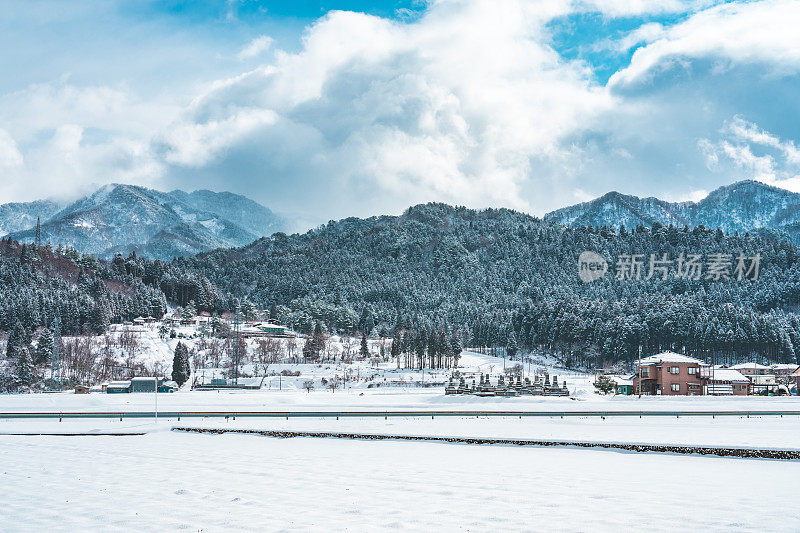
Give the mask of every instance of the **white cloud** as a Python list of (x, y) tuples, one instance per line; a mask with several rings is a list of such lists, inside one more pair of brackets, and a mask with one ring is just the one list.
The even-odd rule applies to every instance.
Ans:
[(726, 124), (725, 130), (739, 140), (762, 145), (776, 149), (784, 155), (788, 163), (793, 164), (800, 164), (800, 150), (793, 141), (789, 140), (785, 141), (774, 135), (760, 128), (754, 123), (746, 121), (741, 116), (736, 116), (733, 120)]
[(620, 52), (627, 52), (631, 49), (643, 43), (650, 43), (664, 36), (665, 34), (665, 29), (663, 25), (659, 23), (647, 23), (626, 35), (621, 39), (617, 41), (609, 41), (609, 47)]
[(239, 140), (245, 138), (261, 127), (274, 124), (276, 120), (276, 114), (268, 110), (244, 108), (233, 111), (231, 115), (221, 120), (210, 120), (203, 123), (182, 123), (171, 128), (161, 141), (168, 147), (165, 157), (166, 162), (189, 167), (200, 167), (211, 161), (227, 148), (234, 144)]
[[(215, 143), (234, 149), (237, 143), (259, 143), (259, 136), (272, 138), (282, 128), (303, 129), (313, 143), (314, 157), (331, 188), (366, 191), (367, 197), (401, 195), (391, 202), (396, 206), (433, 199), (476, 205), (506, 205), (526, 209), (542, 208), (521, 195), (521, 185), (537, 173), (531, 158), (561, 158), (563, 137), (586, 125), (614, 104), (602, 88), (592, 87), (584, 65), (565, 62), (544, 41), (543, 24), (565, 8), (558, 2), (531, 5), (525, 2), (447, 1), (436, 4), (419, 20), (406, 24), (352, 12), (331, 12), (307, 30), (300, 53), (278, 52), (273, 64), (215, 84), (193, 102), (191, 112), (163, 137), (169, 147), (167, 161), (182, 164), (207, 164), (225, 157), (228, 151), (215, 149)], [(218, 124), (240, 123), (243, 108), (248, 114), (260, 110), (271, 118), (245, 134), (233, 136)], [(305, 160), (296, 166), (307, 169)]]
[(687, 193), (675, 195), (669, 194), (664, 195), (663, 199), (667, 201), (674, 202), (698, 202), (705, 198), (710, 193), (704, 189), (695, 189), (697, 190), (692, 190)]
[[(316, 219), (399, 211), (412, 203), (435, 200), (476, 206), (509, 206), (539, 213), (614, 189), (690, 200), (739, 175), (781, 182), (795, 177), (798, 151), (790, 133), (772, 134), (736, 115), (767, 124), (740, 100), (729, 103), (705, 79), (682, 85), (666, 83), (659, 90), (638, 83), (639, 92), (614, 90), (644, 80), (673, 62), (710, 57), (723, 65), (761, 61), (771, 73), (799, 72), (797, 37), (785, 31), (789, 19), (798, 20), (795, 5), (779, 0), (706, 7), (706, 2), (557, 0), (528, 1), (440, 0), (430, 3), (421, 15), (399, 21), (350, 12), (331, 12), (305, 29), (298, 50), (289, 52), (262, 35), (237, 52), (240, 42), (217, 53), (228, 65), (199, 73), (197, 67), (174, 70), (179, 89), (169, 79), (158, 90), (129, 87), (125, 82), (81, 84), (68, 78), (34, 85), (0, 96), (0, 161), (13, 161), (0, 183), (0, 201), (33, 198), (109, 181), (127, 181), (162, 187), (219, 188), (247, 194), (281, 210), (304, 211)], [(562, 58), (551, 44), (550, 22), (578, 12), (599, 13), (607, 18), (667, 13), (687, 14), (676, 24), (645, 24), (613, 44), (622, 53), (638, 46), (630, 65), (613, 77), (609, 87), (598, 83), (590, 63)], [(760, 91), (764, 85), (742, 77), (737, 87), (724, 86), (725, 91)]]
[(15, 141), (7, 131), (0, 129), (0, 166), (13, 167), (22, 165), (23, 161), (23, 157)]
[(781, 75), (800, 73), (800, 34), (797, 24), (800, 19), (800, 2), (793, 0), (769, 0), (758, 2), (733, 2), (710, 8), (691, 15), (688, 19), (665, 30), (662, 37), (636, 50), (628, 67), (614, 74), (609, 83), (613, 86), (622, 86), (648, 80), (660, 71), (684, 60), (711, 57), (742, 63), (761, 63), (769, 65), (774, 73)]
[(237, 54), (237, 58), (241, 61), (254, 58), (269, 50), (273, 42), (272, 38), (268, 36), (262, 36), (255, 38)]
[(747, 173), (746, 177), (800, 192), (800, 152), (793, 141), (783, 139), (736, 115), (732, 120), (726, 122), (721, 130), (723, 138), (718, 143), (713, 143), (707, 139), (700, 139), (698, 146), (706, 159), (709, 170), (718, 171), (724, 168), (724, 162), (729, 161), (736, 167), (743, 170)]

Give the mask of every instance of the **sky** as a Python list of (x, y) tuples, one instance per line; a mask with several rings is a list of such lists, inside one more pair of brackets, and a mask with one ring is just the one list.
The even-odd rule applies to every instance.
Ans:
[(473, 207), (508, 207), (537, 215), (613, 191), (677, 201), (700, 199), (713, 189), (745, 178), (800, 191), (800, 2), (783, 0), (717, 2), (713, 0), (387, 0), (383, 1), (135, 0), (0, 0), (0, 203), (50, 198), (66, 202), (107, 183), (131, 183), (163, 190), (227, 189), (250, 197), (308, 227), (341, 217), (399, 213), (411, 205), (432, 200)]

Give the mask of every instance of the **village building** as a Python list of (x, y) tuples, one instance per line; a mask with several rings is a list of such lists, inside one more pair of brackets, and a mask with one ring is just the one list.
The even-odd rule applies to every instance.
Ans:
[(751, 382), (750, 389), (750, 393), (756, 395), (760, 394), (777, 393), (779, 386), (775, 374), (771, 373), (770, 367), (753, 362), (735, 365), (730, 368), (738, 371), (747, 377)]
[(751, 383), (750, 379), (738, 371), (730, 368), (715, 367), (706, 372), (702, 373), (707, 376), (705, 388), (705, 394), (712, 395), (748, 395), (750, 392)]
[(123, 393), (127, 393), (131, 392), (131, 383), (128, 379), (124, 381), (113, 381), (108, 384), (106, 388), (105, 392), (111, 394)]
[(794, 383), (796, 394), (800, 395), (800, 367), (798, 367), (798, 369), (793, 372), (790, 376), (790, 377), (794, 382)]
[(753, 362), (748, 362), (746, 363), (742, 363), (730, 366), (729, 368), (739, 371), (743, 374), (749, 376), (770, 374), (770, 367), (765, 365), (760, 364)]
[(633, 394), (633, 382), (630, 377), (613, 375), (609, 375), (608, 377), (615, 385), (615, 395), (629, 395)]
[(778, 363), (770, 365), (770, 373), (775, 375), (778, 379), (790, 376), (797, 370), (800, 368), (797, 364), (785, 363)]
[(665, 352), (660, 354), (648, 357), (637, 361), (636, 371), (632, 379), (634, 395), (640, 393), (647, 395), (703, 395), (704, 378), (701, 374), (701, 369), (707, 366), (701, 360), (671, 352)]

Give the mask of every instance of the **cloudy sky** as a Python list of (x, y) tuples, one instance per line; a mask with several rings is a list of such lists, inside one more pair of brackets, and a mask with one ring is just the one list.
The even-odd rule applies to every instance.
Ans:
[(749, 177), (800, 192), (800, 2), (780, 0), (730, 2), (665, 0), (387, 0), (383, 1), (133, 0), (0, 0), (0, 203), (52, 197), (65, 200), (109, 182), (135, 183), (164, 190), (208, 188), (242, 193), (310, 225), (336, 218), (398, 212), (417, 202), (441, 201), (474, 207), (507, 206), (538, 215), (613, 190), (674, 200), (697, 199), (720, 185)]

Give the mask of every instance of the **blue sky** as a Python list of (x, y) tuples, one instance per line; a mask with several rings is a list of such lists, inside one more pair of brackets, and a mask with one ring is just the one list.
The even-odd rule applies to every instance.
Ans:
[(506, 206), (538, 214), (614, 190), (675, 200), (698, 199), (720, 185), (749, 177), (800, 192), (800, 108), (796, 89), (800, 84), (800, 2), (783, 0), (715, 2), (711, 0), (484, 0), (276, 2), (249, 0), (147, 2), (140, 0), (0, 0), (0, 182), (0, 202), (29, 200), (49, 196), (66, 200), (109, 182), (135, 183), (164, 190), (206, 188), (244, 193), (274, 209), (297, 217), (299, 228), (336, 218), (400, 212), (414, 202), (441, 201), (475, 207)]

